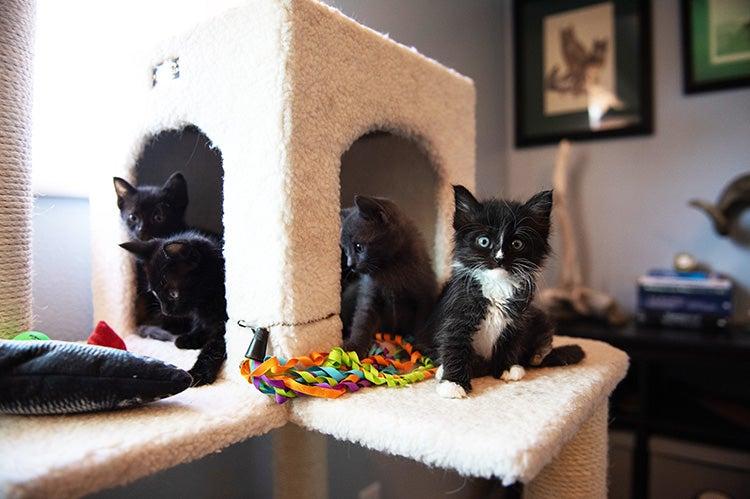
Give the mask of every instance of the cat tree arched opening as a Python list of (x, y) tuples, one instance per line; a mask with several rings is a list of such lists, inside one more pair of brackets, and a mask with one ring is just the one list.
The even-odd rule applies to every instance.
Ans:
[(393, 133), (379, 130), (363, 135), (355, 140), (341, 157), (340, 178), (340, 207), (344, 208), (352, 206), (356, 194), (389, 198), (394, 201), (414, 222), (419, 229), (426, 243), (434, 262), (436, 246), (444, 246), (444, 241), (441, 237), (443, 228), (439, 226), (439, 208), (435, 202), (438, 192), (445, 187), (438, 167), (426, 153), (424, 148), (418, 141)]
[(180, 171), (187, 181), (189, 202), (186, 212), (186, 222), (188, 226), (210, 231), (219, 236), (223, 235), (223, 176), (222, 155), (220, 149), (214, 145), (211, 139), (196, 126), (190, 125), (180, 129), (164, 130), (148, 139), (139, 155), (134, 168), (136, 185), (162, 185), (172, 173)]
[[(91, 205), (94, 319), (105, 320), (123, 336), (130, 350), (190, 368), (197, 353), (136, 336), (132, 312), (133, 266), (130, 257), (117, 245), (125, 239), (111, 185), (113, 175), (134, 180), (134, 167), (149, 138), (162, 132), (196, 125), (221, 152), (224, 173), (223, 192), (224, 255), (226, 260), (227, 360), (223, 373), (213, 385), (190, 389), (167, 400), (134, 410), (104, 414), (46, 418), (29, 426), (25, 418), (1, 416), (6, 433), (0, 441), (0, 455), (16, 455), (10, 474), (0, 468), (0, 496), (74, 496), (125, 483), (292, 422), (300, 427), (466, 474), (535, 484), (564, 498), (562, 488), (573, 482), (588, 495), (604, 494), (607, 397), (628, 368), (625, 354), (599, 342), (576, 340), (587, 352), (586, 362), (568, 369), (540, 371), (513, 385), (490, 379), (478, 380), (471, 398), (461, 401), (439, 399), (432, 380), (402, 390), (374, 388), (335, 400), (300, 399), (278, 407), (245, 382), (238, 369), (250, 336), (236, 321), (270, 327), (270, 353), (286, 357), (329, 349), (341, 343), (340, 300), (340, 175), (342, 156), (358, 138), (372, 130), (387, 130), (419, 144), (436, 171), (435, 263), (442, 279), (448, 270), (453, 201), (450, 183), (474, 188), (475, 136), (475, 89), (469, 79), (361, 25), (315, 0), (245, 0), (242, 5), (195, 26), (191, 31), (121, 65), (124, 78), (133, 83), (126, 98), (133, 103), (128, 129), (97, 159)], [(585, 480), (571, 472), (581, 461), (591, 468)], [(455, 432), (457, 421), (468, 423), (465, 432)], [(369, 423), (376, 412), (378, 425)]]

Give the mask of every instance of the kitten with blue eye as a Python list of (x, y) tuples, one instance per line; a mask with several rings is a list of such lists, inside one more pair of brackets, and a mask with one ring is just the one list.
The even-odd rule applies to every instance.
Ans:
[(355, 277), (342, 278), (342, 321), (344, 325), (344, 350), (354, 351), (361, 357), (366, 355), (374, 341), (374, 334), (381, 331), (406, 336), (414, 336), (421, 330), (434, 304), (437, 294), (436, 280), (426, 246), (416, 226), (393, 202), (387, 199), (355, 195), (355, 206), (342, 211), (342, 226), (340, 244), (343, 251), (342, 261), (348, 273), (354, 273)]
[[(155, 238), (165, 238), (184, 231), (188, 229), (184, 219), (188, 203), (188, 192), (186, 180), (180, 172), (174, 172), (162, 186), (133, 186), (122, 178), (114, 177), (113, 181), (121, 218), (130, 238), (145, 241)], [(189, 324), (183, 320), (165, 317), (159, 311), (159, 307), (153, 296), (145, 292), (144, 276), (140, 263), (136, 263), (136, 292), (135, 319), (139, 335), (165, 341), (173, 339), (173, 334), (181, 334), (189, 328)]]
[(193, 378), (193, 387), (214, 382), (226, 358), (225, 329), (228, 318), (226, 311), (224, 262), (221, 247), (218, 241), (194, 231), (189, 231), (166, 238), (130, 241), (119, 245), (134, 255), (143, 268), (147, 292), (157, 300), (162, 314), (167, 318), (185, 321), (189, 324), (189, 330), (175, 339), (175, 346), (184, 349), (201, 349), (197, 359), (189, 372)]
[(440, 366), (436, 374), (439, 395), (449, 398), (464, 398), (471, 389), (471, 378), (488, 375), (508, 381), (520, 380), (525, 374), (525, 368), (533, 366), (547, 367), (574, 364), (583, 360), (584, 353), (578, 344), (552, 348), (554, 329), (546, 315), (532, 304), (535, 292), (537, 275), (550, 251), (548, 240), (551, 227), (552, 191), (543, 191), (533, 196), (525, 203), (492, 199), (480, 203), (464, 186), (454, 186), (455, 203), (453, 272), (440, 297), (430, 322)]

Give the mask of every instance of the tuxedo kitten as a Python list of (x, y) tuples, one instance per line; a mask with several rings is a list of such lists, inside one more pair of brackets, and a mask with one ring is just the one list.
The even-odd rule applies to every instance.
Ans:
[(345, 351), (355, 350), (360, 357), (367, 354), (374, 340), (374, 334), (380, 331), (408, 336), (416, 335), (423, 325), (430, 312), (437, 295), (436, 280), (425, 244), (414, 223), (390, 200), (375, 197), (355, 196), (355, 206), (342, 213), (342, 227), (340, 244), (344, 252), (346, 268), (356, 274), (357, 278), (347, 282), (342, 292), (342, 321), (344, 325)]
[(552, 191), (539, 192), (525, 203), (494, 200), (480, 202), (463, 186), (454, 186), (455, 200), (454, 228), (455, 238), (452, 276), (443, 291), (431, 320), (440, 366), (437, 374), (439, 395), (451, 398), (465, 397), (471, 389), (471, 378), (488, 374), (511, 381), (521, 379), (525, 373), (524, 367), (575, 364), (585, 356), (578, 344), (552, 349), (553, 328), (544, 313), (532, 305), (536, 278), (550, 250), (548, 242), (552, 204)]
[(147, 292), (155, 297), (164, 316), (189, 321), (189, 331), (177, 337), (175, 344), (180, 349), (201, 349), (195, 364), (190, 370), (194, 386), (209, 384), (215, 380), (226, 358), (225, 327), (228, 317), (226, 311), (224, 261), (219, 243), (211, 238), (193, 231), (188, 231), (163, 239), (152, 239), (148, 241), (135, 240), (121, 244), (123, 248), (134, 254), (143, 267)]
[(135, 187), (123, 179), (118, 177), (113, 178), (120, 214), (131, 238), (146, 241), (153, 238), (165, 238), (188, 229), (184, 220), (188, 201), (187, 182), (181, 173), (177, 172), (172, 174), (162, 186), (141, 186)]

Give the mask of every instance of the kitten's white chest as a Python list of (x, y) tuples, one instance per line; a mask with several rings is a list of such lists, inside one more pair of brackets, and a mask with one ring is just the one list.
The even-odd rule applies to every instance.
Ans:
[(484, 297), (488, 299), (490, 303), (484, 319), (472, 338), (472, 346), (477, 354), (487, 360), (491, 358), (495, 343), (512, 321), (508, 313), (508, 304), (519, 285), (502, 269), (492, 269), (490, 270), (476, 271), (474, 275), (481, 285)]

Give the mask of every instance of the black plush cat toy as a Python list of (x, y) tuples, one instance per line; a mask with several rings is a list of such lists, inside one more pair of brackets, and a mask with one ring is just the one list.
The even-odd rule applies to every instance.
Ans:
[(471, 379), (489, 374), (508, 381), (521, 379), (525, 373), (525, 367), (566, 365), (580, 362), (585, 354), (577, 344), (552, 349), (553, 328), (544, 313), (532, 305), (537, 275), (550, 250), (548, 242), (552, 204), (552, 191), (539, 192), (525, 203), (495, 200), (480, 202), (463, 186), (454, 186), (455, 200), (455, 213), (454, 217), (455, 241), (452, 276), (443, 291), (430, 322), (440, 366), (436, 375), (439, 395), (449, 398), (464, 398), (471, 389)]
[(201, 350), (194, 365), (189, 371), (193, 379), (193, 387), (214, 382), (226, 358), (225, 331), (227, 316), (226, 310), (224, 261), (219, 243), (212, 238), (193, 231), (189, 231), (164, 239), (152, 239), (148, 241), (133, 240), (119, 245), (134, 254), (142, 265), (145, 276), (146, 291), (154, 296), (159, 304), (161, 312), (167, 318), (184, 320), (189, 324), (188, 330), (176, 338), (175, 343), (178, 348)]

